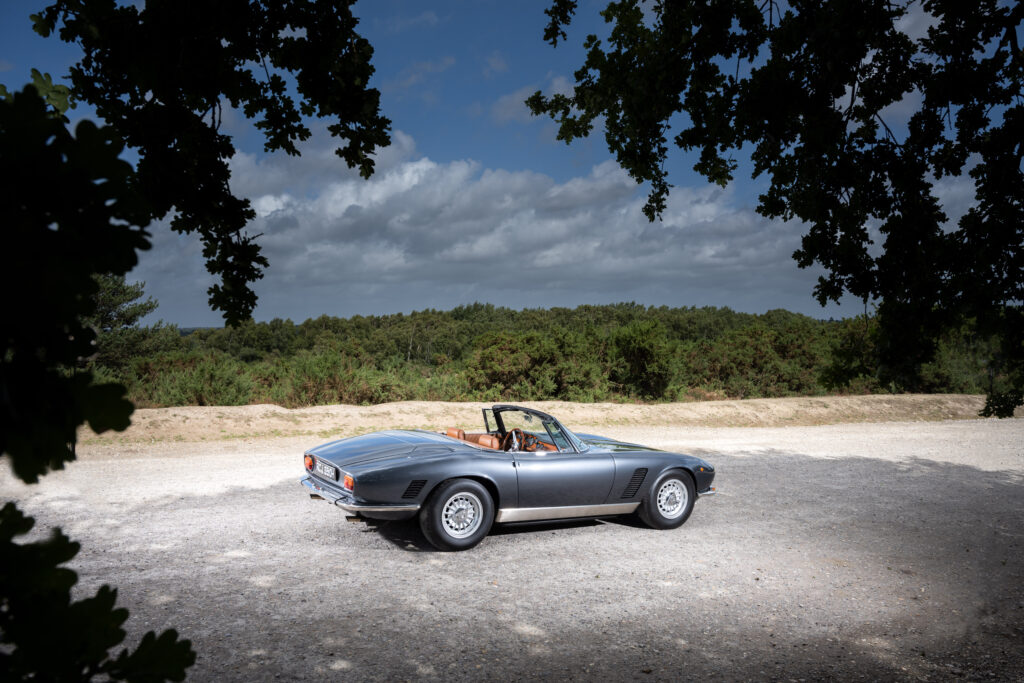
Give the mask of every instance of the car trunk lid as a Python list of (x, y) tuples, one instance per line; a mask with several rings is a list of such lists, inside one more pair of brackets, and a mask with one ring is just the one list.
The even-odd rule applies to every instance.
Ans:
[(316, 457), (347, 471), (358, 469), (372, 469), (389, 461), (422, 455), (434, 454), (441, 450), (449, 453), (452, 449), (427, 438), (419, 433), (393, 430), (352, 437), (327, 443), (306, 451)]

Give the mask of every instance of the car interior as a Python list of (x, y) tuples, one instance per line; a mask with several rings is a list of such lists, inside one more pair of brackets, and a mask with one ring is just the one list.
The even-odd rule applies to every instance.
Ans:
[(502, 436), (485, 432), (481, 433), (466, 432), (458, 428), (448, 428), (446, 433), (448, 437), (471, 443), (489, 449), (507, 451), (525, 451), (532, 452), (537, 450), (554, 451), (558, 450), (556, 446), (547, 442), (547, 435), (542, 435), (517, 428), (511, 429)]

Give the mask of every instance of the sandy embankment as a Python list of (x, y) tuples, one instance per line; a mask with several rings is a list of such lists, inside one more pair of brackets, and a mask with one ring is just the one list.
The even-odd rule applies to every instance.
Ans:
[[(985, 400), (981, 395), (907, 395), (838, 396), (740, 400), (643, 405), (607, 403), (587, 404), (553, 401), (525, 403), (554, 415), (571, 428), (582, 431), (615, 427), (760, 427), (809, 426), (839, 423), (952, 420), (975, 419)], [(452, 426), (479, 428), (481, 408), (490, 407), (485, 403), (415, 402), (410, 401), (369, 406), (331, 405), (290, 410), (274, 405), (253, 405), (229, 407), (180, 407), (137, 410), (127, 431), (97, 435), (84, 427), (79, 438), (83, 444), (147, 443), (166, 441), (205, 441), (225, 439), (300, 436), (338, 437), (391, 428), (421, 428), (439, 430)], [(1018, 409), (1018, 416), (1024, 416), (1024, 410)]]
[(682, 528), (666, 532), (647, 529), (630, 517), (496, 528), (477, 548), (464, 553), (434, 553), (414, 520), (376, 525), (350, 524), (336, 507), (310, 499), (300, 485), (303, 449), (327, 439), (391, 427), (478, 426), (482, 404), (399, 403), (368, 407), (334, 406), (291, 411), (272, 406), (141, 409), (126, 433), (85, 437), (77, 462), (29, 487), (0, 470), (0, 493), (36, 518), (39, 536), (58, 525), (83, 546), (71, 565), (78, 573), (80, 597), (108, 582), (119, 587), (118, 603), (130, 609), (127, 643), (137, 642), (146, 631), (174, 628), (192, 641), (199, 657), (188, 678), (193, 681), (596, 680), (977, 680), (1024, 681), (1024, 420), (975, 420), (984, 399), (970, 396), (861, 396), (657, 405), (537, 403), (575, 429), (703, 456), (716, 466), (719, 495), (698, 501), (693, 516)]

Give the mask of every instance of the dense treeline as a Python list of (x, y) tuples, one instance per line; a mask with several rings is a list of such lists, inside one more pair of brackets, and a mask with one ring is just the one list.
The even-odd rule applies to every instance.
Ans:
[(626, 304), (518, 311), (479, 303), (450, 310), (341, 319), (324, 316), (298, 324), (280, 319), (219, 329), (202, 329), (183, 336), (174, 326), (116, 329), (104, 333), (93, 365), (102, 377), (127, 384), (131, 398), (138, 406), (276, 404), (288, 407), (340, 403), (364, 404), (401, 400), (487, 400), (664, 401), (815, 395), (836, 391), (871, 392), (909, 390), (931, 392), (985, 392), (993, 380), (979, 360), (994, 342), (974, 338), (968, 328), (941, 342), (937, 361), (922, 367), (914, 386), (895, 384), (875, 361), (876, 322), (870, 317), (825, 322), (779, 309), (755, 316), (722, 308), (658, 308)]

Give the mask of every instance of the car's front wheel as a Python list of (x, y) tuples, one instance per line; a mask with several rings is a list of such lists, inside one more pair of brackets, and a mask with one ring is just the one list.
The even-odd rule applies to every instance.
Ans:
[(463, 550), (475, 547), (488, 533), (494, 520), (494, 503), (486, 488), (478, 482), (467, 479), (454, 479), (444, 483), (432, 492), (419, 514), (420, 525), (426, 539), (436, 548), (444, 551)]
[(662, 476), (649, 490), (639, 508), (638, 513), (642, 521), (652, 528), (661, 529), (671, 529), (681, 526), (691, 514), (696, 497), (695, 486), (692, 477), (687, 473), (679, 471), (671, 471)]

